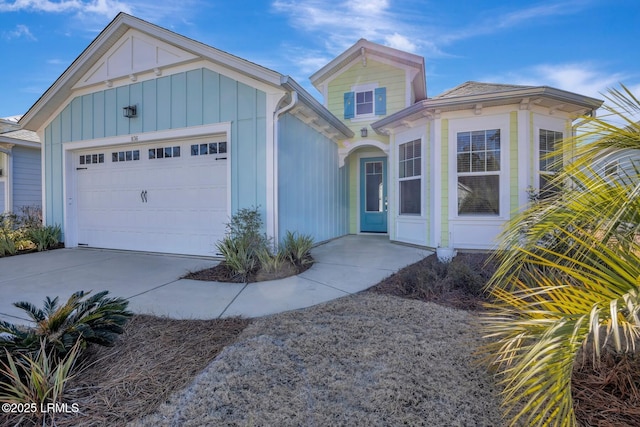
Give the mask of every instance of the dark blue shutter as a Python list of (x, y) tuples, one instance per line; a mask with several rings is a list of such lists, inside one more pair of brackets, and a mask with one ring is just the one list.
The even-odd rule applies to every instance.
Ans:
[(376, 88), (374, 93), (375, 97), (375, 115), (386, 115), (386, 90), (385, 86), (380, 88)]
[(345, 93), (344, 94), (344, 117), (345, 119), (349, 119), (354, 118), (355, 114), (355, 96), (354, 92), (347, 92)]

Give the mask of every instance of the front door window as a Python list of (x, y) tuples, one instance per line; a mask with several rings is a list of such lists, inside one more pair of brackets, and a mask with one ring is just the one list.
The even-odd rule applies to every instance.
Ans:
[(365, 162), (366, 208), (367, 212), (383, 212), (383, 165), (381, 161), (377, 161), (375, 162)]

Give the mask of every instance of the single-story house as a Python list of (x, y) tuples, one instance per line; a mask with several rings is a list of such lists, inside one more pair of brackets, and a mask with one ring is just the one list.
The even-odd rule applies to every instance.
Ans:
[(500, 229), (509, 216), (527, 202), (527, 186), (541, 187), (550, 173), (541, 158), (557, 140), (572, 134), (572, 120), (600, 108), (600, 100), (552, 88), (467, 82), (436, 97), (427, 98), (424, 58), (362, 39), (310, 77), (324, 99), (320, 103), (292, 78), (123, 13), (111, 22), (19, 121), (24, 128), (37, 132), (43, 144), (44, 214), (46, 224), (60, 224), (67, 247), (84, 246), (203, 255), (215, 255), (215, 244), (224, 234), (229, 216), (240, 208), (258, 206), (268, 235), (279, 241), (287, 230), (311, 235), (319, 242), (347, 234), (380, 233), (395, 241), (426, 247), (454, 247), (460, 249), (490, 249)]
[(36, 208), (41, 206), (42, 192), (40, 142), (36, 133), (31, 131), (21, 129), (17, 122), (18, 117), (0, 119), (0, 213), (12, 212), (18, 214), (25, 208)]

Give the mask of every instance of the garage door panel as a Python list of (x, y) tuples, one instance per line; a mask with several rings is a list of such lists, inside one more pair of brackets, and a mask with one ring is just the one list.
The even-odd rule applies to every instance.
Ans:
[(189, 141), (178, 143), (174, 142), (165, 145), (172, 147), (180, 146), (181, 157), (151, 158), (147, 155), (152, 149), (156, 154), (161, 145), (143, 145), (125, 148), (128, 150), (139, 150), (140, 154), (137, 160), (112, 162), (112, 153), (124, 150), (116, 147), (79, 152), (76, 157), (98, 152), (104, 153), (104, 163), (84, 165), (77, 173), (77, 209), (78, 243), (96, 247), (203, 255), (212, 255), (216, 254), (215, 243), (223, 237), (228, 219), (227, 194), (227, 161), (215, 160), (215, 156), (190, 156)]

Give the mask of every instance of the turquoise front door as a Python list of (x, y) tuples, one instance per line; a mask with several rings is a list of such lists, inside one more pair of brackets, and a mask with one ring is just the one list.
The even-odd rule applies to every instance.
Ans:
[(360, 162), (360, 232), (370, 232), (387, 233), (387, 160), (384, 156), (374, 158), (362, 158)]

